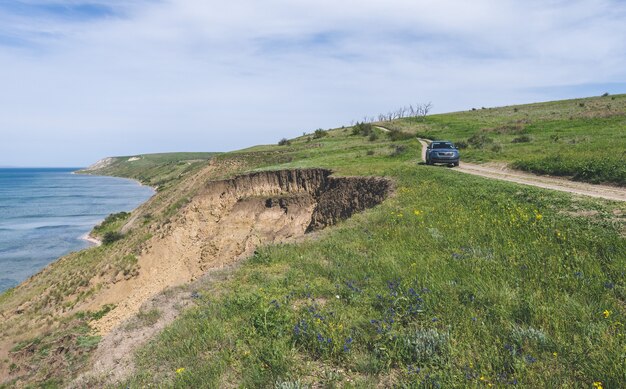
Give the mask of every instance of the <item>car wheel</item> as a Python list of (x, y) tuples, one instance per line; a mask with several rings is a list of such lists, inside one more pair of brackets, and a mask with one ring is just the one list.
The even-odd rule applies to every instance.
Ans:
[(458, 167), (459, 166), (459, 162), (455, 162), (453, 165), (454, 167)]

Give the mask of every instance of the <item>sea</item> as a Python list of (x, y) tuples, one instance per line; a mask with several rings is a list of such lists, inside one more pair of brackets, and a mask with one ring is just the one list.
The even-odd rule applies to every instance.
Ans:
[(151, 197), (154, 193), (153, 189), (142, 185), (132, 180), (110, 177), (73, 174), (78, 168), (0, 168), (0, 293), (17, 285), (63, 255), (87, 248), (93, 244), (84, 239), (94, 226), (100, 222), (109, 214), (132, 210)]

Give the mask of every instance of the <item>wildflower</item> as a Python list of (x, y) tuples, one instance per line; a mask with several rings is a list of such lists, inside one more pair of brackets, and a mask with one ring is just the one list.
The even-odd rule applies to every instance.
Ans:
[(422, 211), (418, 210), (414, 210), (415, 217), (416, 216), (420, 216), (422, 213)]
[(607, 310), (604, 310), (603, 313), (604, 318), (608, 318), (611, 314), (611, 311)]
[(537, 212), (539, 211), (535, 211), (535, 219), (538, 221), (542, 220), (543, 216), (539, 213)]
[(558, 356), (558, 353), (557, 352), (553, 352), (553, 356), (556, 357)]
[(597, 389), (603, 389), (603, 387), (602, 382), (598, 381), (593, 383), (593, 387)]
[(338, 295), (334, 296), (337, 298), (335, 299), (340, 299), (340, 296)]
[(176, 371), (176, 374), (179, 375), (180, 375), (186, 370), (184, 369), (186, 368), (182, 367), (180, 369), (179, 367)]

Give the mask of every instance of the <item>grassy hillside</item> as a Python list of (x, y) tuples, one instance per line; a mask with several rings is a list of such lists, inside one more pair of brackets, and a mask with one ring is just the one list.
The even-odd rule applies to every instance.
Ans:
[(98, 164), (79, 172), (84, 173), (115, 176), (135, 179), (146, 185), (161, 188), (168, 183), (192, 172), (203, 166), (214, 156), (220, 153), (204, 152), (190, 153), (168, 153), (150, 154), (120, 157), (114, 157), (106, 159), (106, 163)]
[[(61, 386), (90, 365), (88, 358), (100, 339), (89, 332), (90, 323), (107, 314), (110, 306), (89, 312), (78, 308), (108, 280), (123, 279), (141, 271), (135, 265), (153, 226), (167, 225), (207, 181), (256, 170), (308, 167), (331, 168), (337, 176), (385, 176), (396, 182), (396, 194), (379, 206), (297, 243), (264, 246), (221, 280), (198, 281), (193, 287), (195, 305), (136, 353), (136, 370), (120, 387), (168, 386), (173, 387), (480, 387), (516, 385), (524, 387), (619, 387), (626, 379), (626, 276), (626, 204), (593, 199), (465, 175), (450, 168), (419, 165), (420, 145), (416, 139), (392, 141), (389, 135), (374, 129), (374, 135), (353, 135), (352, 128), (340, 128), (321, 136), (305, 135), (284, 146), (268, 145), (213, 156), (210, 161), (197, 162), (193, 170), (169, 174), (181, 164), (165, 162), (129, 172), (127, 165), (107, 172), (142, 178), (148, 183), (170, 178), (153, 199), (132, 214), (137, 223), (117, 242), (68, 256), (19, 287), (0, 295), (0, 340), (13, 340), (6, 360), (0, 360), (0, 370), (24, 374), (5, 385), (32, 383), (50, 387)], [(402, 129), (460, 141), (477, 131), (511, 121), (508, 115), (528, 110), (539, 123), (538, 105), (431, 116), (423, 123), (408, 119), (394, 123)], [(504, 143), (513, 134), (488, 133), (503, 146), (500, 152), (467, 148), (463, 155), (470, 160), (511, 161), (526, 157), (519, 147), (551, 143), (550, 134), (563, 136), (555, 127), (534, 133), (532, 142)], [(125, 216), (106, 225), (108, 233), (120, 228)], [(571, 106), (572, 102), (544, 103), (545, 116), (553, 111), (546, 106)], [(594, 118), (590, 125), (600, 131), (606, 118)], [(605, 142), (604, 137), (594, 136), (588, 143)], [(140, 315), (159, 316), (158, 309)]]
[(580, 99), (476, 110), (429, 116), (424, 121), (413, 118), (402, 119), (387, 123), (388, 127), (433, 138), (452, 140), (466, 147), (462, 154), (463, 160), (477, 162), (500, 161), (511, 163), (513, 167), (542, 174), (572, 176), (577, 180), (596, 183), (605, 182), (626, 186), (626, 94)]
[(375, 175), (391, 177), (398, 182), (397, 196), (378, 207), (301, 244), (270, 246), (257, 251), (230, 280), (201, 286), (198, 304), (137, 354), (138, 372), (126, 383), (134, 388), (157, 383), (181, 387), (243, 386), (247, 387), (370, 386), (449, 387), (522, 385), (526, 387), (591, 387), (595, 381), (614, 388), (626, 379), (624, 324), (626, 249), (623, 218), (624, 205), (582, 198), (464, 175), (449, 169), (417, 166), (419, 150), (417, 141), (389, 142), (382, 133), (374, 142), (351, 134), (350, 129), (337, 129), (320, 139), (299, 138), (287, 146), (261, 146), (244, 151), (248, 155), (273, 152), (289, 161), (263, 168), (320, 166), (334, 168), (339, 175)]

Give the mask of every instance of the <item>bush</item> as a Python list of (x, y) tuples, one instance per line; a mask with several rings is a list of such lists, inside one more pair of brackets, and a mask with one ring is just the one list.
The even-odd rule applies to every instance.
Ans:
[(473, 135), (467, 140), (468, 143), (475, 148), (481, 149), (485, 147), (487, 144), (491, 144), (493, 143), (493, 139), (489, 138), (485, 133), (481, 132), (478, 132)]
[(393, 150), (390, 155), (392, 157), (398, 156), (402, 154), (409, 149), (408, 148), (408, 147), (404, 145), (393, 145)]
[(327, 136), (329, 134), (321, 128), (316, 130), (315, 131), (313, 135), (313, 139), (317, 139), (322, 138)]
[(499, 143), (493, 143), (490, 149), (491, 149), (491, 151), (498, 153), (502, 151), (503, 148), (501, 144)]
[(282, 138), (278, 143), (279, 146), (287, 146), (291, 144), (291, 143), (288, 139), (284, 138)]
[(377, 133), (375, 132), (371, 132), (371, 134), (369, 136), (369, 141), (375, 141), (379, 138)]
[(460, 142), (455, 142), (455, 146), (459, 149), (466, 149), (468, 147), (468, 143), (465, 141), (458, 141)]
[(526, 135), (522, 135), (513, 139), (511, 142), (514, 143), (524, 143), (531, 142), (532, 138), (530, 136)]
[(399, 141), (411, 139), (415, 137), (415, 135), (395, 129), (391, 129), (387, 134), (392, 141)]
[(118, 232), (114, 232), (108, 231), (110, 232), (105, 233), (102, 239), (102, 243), (105, 245), (111, 244), (117, 241), (122, 239), (124, 236), (122, 233)]
[(352, 135), (357, 135), (368, 136), (372, 134), (373, 130), (371, 123), (360, 123), (356, 122), (358, 123), (353, 127), (352, 131)]

